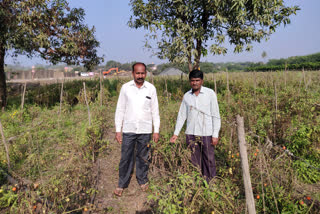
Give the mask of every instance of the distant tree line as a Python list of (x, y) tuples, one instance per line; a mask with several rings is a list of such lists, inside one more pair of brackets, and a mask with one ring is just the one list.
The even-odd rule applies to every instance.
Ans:
[[(230, 71), (244, 71), (248, 68), (246, 67), (252, 66), (253, 62), (234, 62), (220, 63), (204, 62), (200, 62), (200, 70), (204, 72), (205, 73), (209, 73), (223, 71), (227, 70)], [(186, 73), (188, 73), (189, 69), (187, 63), (183, 64), (173, 63), (164, 63), (156, 65), (154, 64), (148, 64), (147, 66), (147, 70), (151, 71), (153, 74), (157, 75), (164, 71), (165, 69), (170, 68), (176, 68)], [(132, 69), (132, 64), (136, 63), (134, 62), (126, 63), (122, 63), (112, 60), (110, 60), (102, 68), (107, 70), (111, 68), (117, 67), (121, 70), (131, 71)]]
[[(265, 65), (261, 62), (256, 63), (252, 62), (222, 62), (218, 63), (208, 62), (200, 62), (199, 66), (200, 70), (206, 73), (218, 72), (227, 70), (231, 72), (236, 71), (269, 71), (284, 70), (287, 65), (287, 70), (300, 70), (303, 68), (307, 70), (320, 70), (320, 53), (313, 54), (304, 56), (296, 56), (287, 58), (275, 59), (270, 59)], [(186, 73), (189, 71), (187, 63), (183, 64), (173, 63), (163, 63), (158, 65), (152, 64), (147, 64), (147, 70), (152, 72), (155, 76), (159, 74), (168, 68), (176, 68)], [(136, 61), (123, 63), (114, 60), (110, 60), (104, 65), (100, 65), (95, 68), (95, 70), (108, 70), (117, 67), (121, 70), (130, 71), (132, 70), (132, 66)], [(60, 68), (62, 71), (66, 65), (54, 65), (56, 66), (48, 65), (44, 66), (40, 65), (36, 65), (36, 69), (40, 69), (47, 70), (47, 69)], [(27, 68), (20, 65), (7, 65), (6, 71), (15, 70), (26, 70)], [(88, 72), (89, 70), (82, 66), (73, 66), (73, 71)]]
[(285, 58), (277, 59), (271, 59), (264, 65), (260, 64), (253, 64), (246, 69), (249, 71), (264, 71), (285, 70), (283, 69), (292, 70), (300, 70), (303, 68), (307, 70), (320, 70), (320, 52), (318, 53), (312, 54), (304, 56), (295, 56), (284, 59)]

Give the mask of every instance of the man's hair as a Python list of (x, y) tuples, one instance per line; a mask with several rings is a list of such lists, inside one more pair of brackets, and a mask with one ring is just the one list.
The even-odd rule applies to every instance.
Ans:
[(147, 70), (146, 65), (144, 63), (140, 62), (137, 62), (133, 64), (132, 67), (132, 72), (134, 72), (134, 68), (136, 65), (140, 65), (139, 64), (144, 66), (145, 68), (145, 72)]
[(203, 81), (203, 72), (197, 69), (193, 70), (189, 73), (189, 80), (191, 80), (191, 78), (201, 78)]

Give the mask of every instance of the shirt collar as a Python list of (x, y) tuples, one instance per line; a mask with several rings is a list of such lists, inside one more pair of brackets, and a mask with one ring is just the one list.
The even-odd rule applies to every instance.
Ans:
[[(134, 81), (133, 79), (130, 84), (132, 86), (134, 86), (138, 88), (135, 82)], [(142, 88), (146, 87), (147, 89), (146, 82), (145, 80), (143, 84), (140, 88)]]
[[(204, 93), (204, 88), (205, 87), (201, 86), (200, 91), (200, 93)], [(193, 95), (192, 88), (189, 92), (189, 93)]]

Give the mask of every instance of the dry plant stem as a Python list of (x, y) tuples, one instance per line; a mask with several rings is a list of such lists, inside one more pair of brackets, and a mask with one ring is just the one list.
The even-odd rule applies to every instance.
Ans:
[[(97, 175), (94, 186), (94, 189), (98, 189), (98, 182), (100, 178), (100, 160), (98, 160), (97, 163), (98, 170)], [(96, 195), (96, 191), (94, 191), (94, 193), (90, 201), (90, 204), (94, 204), (94, 202)], [(89, 211), (89, 214), (92, 212), (90, 211)]]
[[(38, 150), (37, 148), (38, 153), (37, 160), (37, 167), (39, 172), (40, 178), (41, 183), (43, 183), (43, 174), (41, 170), (40, 169), (39, 163), (40, 161), (40, 155), (41, 157), (40, 150), (41, 152), (40, 146), (38, 141), (36, 141), (37, 145)], [(33, 146), (33, 142), (31, 139), (32, 144)]]
[(305, 89), (308, 90), (308, 86), (310, 85), (312, 81), (310, 75), (307, 83)]
[(85, 82), (83, 82), (84, 92), (85, 99), (88, 111), (88, 114), (89, 126), (91, 126), (91, 117), (90, 110), (87, 98), (86, 91), (86, 87)]
[(9, 147), (6, 141), (4, 133), (3, 128), (1, 121), (0, 122), (0, 129), (2, 140), (3, 143), (5, 148), (7, 161), (8, 171), (10, 171), (11, 170), (10, 163), (9, 151)]
[[(63, 212), (63, 214), (67, 214), (72, 213), (74, 212), (83, 210), (86, 206), (85, 206), (78, 208), (67, 212)], [(83, 213), (85, 213), (84, 211)]]
[(263, 157), (263, 161), (267, 172), (267, 177), (269, 182), (269, 186), (270, 185), (273, 196), (277, 211), (278, 214), (280, 214), (278, 207), (277, 201), (275, 195), (274, 190), (270, 176), (267, 164), (265, 158), (264, 154), (262, 152), (261, 156)]
[(275, 109), (274, 124), (274, 140), (273, 138), (274, 142), (276, 138), (276, 125), (278, 110), (278, 105), (277, 96), (277, 92), (276, 81), (274, 81), (274, 88), (275, 104)]
[(232, 144), (233, 134), (233, 128), (231, 125), (230, 130), (231, 128), (230, 133), (229, 147), (229, 151), (232, 151), (233, 143)]
[(59, 116), (61, 115), (62, 104), (63, 98), (63, 92), (64, 82), (63, 80), (61, 86), (60, 101)]
[(221, 193), (217, 192), (215, 192), (224, 198), (232, 208), (233, 210), (234, 208), (234, 207), (232, 203), (228, 198), (227, 196)]
[(265, 204), (264, 186), (263, 173), (262, 164), (261, 155), (262, 151), (260, 143), (260, 137), (258, 137), (259, 147), (260, 154), (259, 155), (259, 166), (260, 170), (261, 184), (262, 193), (263, 207), (263, 212), (266, 213)]
[(240, 151), (240, 155), (242, 168), (244, 184), (245, 190), (246, 202), (249, 214), (254, 214), (256, 213), (255, 204), (252, 188), (250, 176), (248, 160), (247, 149), (246, 140), (245, 142), (244, 122), (243, 118), (238, 115), (237, 116), (237, 128), (239, 145)]
[(301, 77), (299, 83), (299, 96), (301, 92), (301, 86), (303, 77)]
[(287, 84), (288, 72), (286, 67), (285, 72), (285, 88), (287, 88)]

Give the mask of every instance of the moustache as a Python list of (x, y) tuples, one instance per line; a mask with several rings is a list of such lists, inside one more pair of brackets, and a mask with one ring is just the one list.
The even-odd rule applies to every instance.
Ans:
[(136, 80), (145, 80), (143, 78), (139, 78)]

